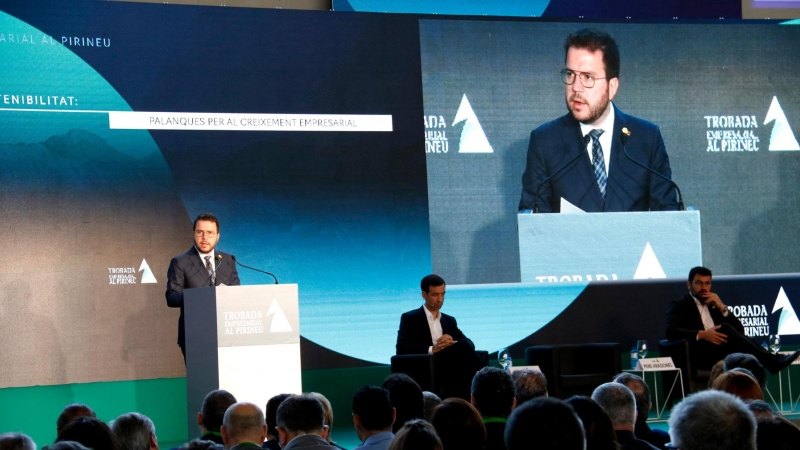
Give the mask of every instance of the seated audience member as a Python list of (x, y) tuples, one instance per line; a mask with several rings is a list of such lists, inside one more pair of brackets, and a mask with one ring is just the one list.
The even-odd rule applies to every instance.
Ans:
[(709, 374), (709, 380), (707, 386), (710, 390), (715, 379), (720, 375), (725, 372), (724, 365), (724, 360), (720, 360), (715, 363), (711, 368)]
[(429, 423), (420, 419), (412, 419), (407, 422), (396, 432), (395, 437), (389, 447), (389, 450), (443, 450), (442, 443), (433, 426)]
[[(86, 447), (78, 442), (70, 441), (60, 441), (62, 442), (57, 442), (51, 445), (46, 447), (49, 450), (91, 450)], [(200, 450), (206, 450), (204, 449), (197, 449)]]
[(669, 448), (677, 448), (683, 450), (756, 450), (756, 423), (753, 415), (739, 398), (725, 392), (714, 390), (708, 390), (691, 395), (680, 403), (672, 410), (668, 421), (671, 440)]
[(180, 446), (177, 450), (224, 450), (223, 446), (212, 441), (197, 438), (199, 439), (194, 439)]
[(481, 415), (473, 405), (462, 399), (453, 397), (444, 400), (434, 411), (431, 423), (434, 427), (442, 443), (444, 450), (484, 450), (486, 440), (486, 430)]
[(31, 438), (24, 434), (12, 432), (8, 432), (0, 434), (0, 450), (36, 450), (36, 444)]
[(326, 428), (324, 424), (324, 407), (317, 398), (307, 395), (293, 395), (282, 402), (278, 408), (276, 415), (276, 427), (281, 445), (284, 450), (288, 450), (300, 448), (307, 449), (325, 449), (330, 450), (331, 446), (323, 436)]
[(334, 419), (332, 406), (326, 397), (320, 393), (315, 392), (311, 392), (306, 394), (315, 398), (320, 401), (323, 406), (324, 412), (324, 422), (325, 428), (323, 436), (329, 444), (340, 449), (345, 450), (344, 448), (333, 442), (331, 437), (333, 420)]
[(643, 440), (660, 449), (665, 449), (665, 444), (669, 442), (670, 438), (668, 433), (662, 430), (652, 430), (647, 423), (648, 414), (652, 406), (650, 389), (644, 380), (639, 376), (629, 373), (621, 373), (615, 377), (614, 381), (622, 384), (629, 388), (633, 393), (636, 401), (636, 412), (637, 416), (634, 430), (634, 434), (637, 439)]
[(260, 408), (255, 404), (244, 402), (239, 402), (229, 407), (225, 413), (223, 419), (223, 423), (220, 429), (225, 448), (229, 450), (242, 450), (255, 447), (260, 448), (266, 437), (266, 423), (264, 415)]
[(590, 398), (585, 396), (573, 396), (566, 400), (581, 420), (584, 430), (586, 442), (586, 450), (619, 450), (619, 446), (616, 441), (616, 435), (610, 418), (603, 408)]
[(87, 405), (79, 403), (73, 403), (65, 407), (60, 414), (57, 420), (56, 427), (57, 425), (57, 438), (60, 434), (62, 429), (72, 420), (81, 417), (87, 417), (96, 418), (95, 412)]
[(764, 400), (763, 392), (755, 379), (747, 374), (734, 369), (720, 375), (714, 382), (711, 388), (721, 391), (727, 392), (736, 396), (743, 400)]
[(98, 419), (89, 417), (79, 417), (69, 422), (63, 429), (56, 441), (72, 441), (77, 442), (93, 450), (117, 450), (118, 446), (116, 441), (116, 437), (107, 424)]
[(521, 369), (511, 373), (512, 380), (514, 384), (515, 393), (513, 406), (514, 408), (531, 399), (539, 397), (548, 396), (547, 383), (545, 375), (540, 370), (526, 369)]
[(154, 423), (147, 416), (134, 412), (118, 416), (111, 424), (111, 429), (117, 437), (118, 446), (120, 450), (159, 450)]
[(261, 447), (270, 450), (280, 450), (280, 445), (278, 441), (278, 435), (275, 427), (276, 421), (276, 413), (279, 406), (285, 399), (291, 396), (291, 394), (279, 394), (269, 399), (266, 405), (265, 416), (266, 414), (267, 435), (267, 439)]
[(423, 391), (423, 419), (430, 423), (433, 412), (436, 407), (442, 403), (442, 399), (435, 394), (429, 391)]
[(508, 373), (498, 368), (492, 367), (484, 367), (477, 372), (472, 380), (471, 391), (471, 402), (481, 414), (486, 431), (486, 450), (506, 450), (503, 438), (507, 419), (513, 407), (515, 391), (513, 381)]
[(759, 450), (796, 450), (800, 445), (800, 429), (786, 418), (780, 417), (766, 418), (757, 420), (756, 447)]
[(632, 391), (624, 385), (616, 382), (609, 382), (598, 386), (593, 392), (591, 398), (606, 411), (611, 420), (612, 425), (616, 434), (616, 440), (622, 450), (656, 450), (656, 448), (645, 441), (636, 438), (634, 434), (634, 428), (636, 420), (636, 407), (635, 398)]
[(763, 392), (766, 389), (767, 377), (766, 369), (759, 362), (757, 358), (752, 355), (743, 353), (733, 353), (726, 356), (723, 361), (723, 370), (727, 372), (736, 368), (740, 368), (748, 370), (758, 383)]
[(223, 445), (220, 429), (222, 425), (224, 415), (228, 408), (237, 402), (235, 397), (226, 390), (215, 390), (208, 393), (203, 400), (200, 411), (197, 416), (197, 423), (201, 431), (201, 435), (200, 439), (211, 441), (220, 445)]
[(767, 403), (763, 400), (745, 400), (744, 402), (746, 406), (753, 414), (757, 421), (758, 419), (765, 418), (782, 417), (782, 415), (774, 409), (771, 405)]
[(354, 395), (352, 405), (353, 424), (359, 438), (363, 443), (354, 450), (387, 450), (394, 436), (392, 429), (396, 413), (390, 399), (389, 392), (385, 389), (373, 386), (363, 386)]
[(505, 443), (508, 450), (585, 450), (584, 430), (581, 422), (570, 405), (562, 400), (548, 397), (539, 397), (526, 402), (516, 408), (509, 417), (505, 431)]
[(392, 404), (396, 410), (396, 419), (393, 425), (393, 432), (395, 433), (409, 420), (422, 417), (424, 405), (422, 391), (417, 383), (409, 376), (403, 373), (395, 373), (388, 376), (381, 386), (389, 392)]

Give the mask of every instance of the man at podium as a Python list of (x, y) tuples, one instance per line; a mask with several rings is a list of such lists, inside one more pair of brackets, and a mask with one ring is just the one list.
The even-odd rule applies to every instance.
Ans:
[(232, 255), (214, 250), (220, 237), (218, 220), (213, 214), (205, 213), (198, 216), (193, 222), (194, 238), (194, 245), (188, 250), (172, 258), (167, 272), (167, 289), (165, 294), (168, 306), (181, 308), (178, 326), (178, 342), (185, 359), (185, 336), (183, 290), (190, 288), (241, 285)]
[(671, 177), (670, 164), (661, 133), (656, 125), (626, 114), (611, 103), (619, 88), (620, 55), (615, 40), (608, 34), (597, 30), (583, 29), (569, 36), (565, 44), (565, 67), (561, 72), (568, 113), (535, 129), (530, 137), (526, 168), (522, 180), (523, 187), (519, 207), (519, 211), (532, 210), (536, 212), (561, 212), (561, 199), (586, 212), (613, 212), (678, 210), (676, 191), (671, 183), (636, 163), (642, 164), (667, 178)]

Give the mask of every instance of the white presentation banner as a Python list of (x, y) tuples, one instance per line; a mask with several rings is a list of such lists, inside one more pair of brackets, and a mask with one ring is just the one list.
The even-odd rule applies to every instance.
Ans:
[(334, 114), (262, 114), (228, 113), (158, 112), (109, 111), (109, 129), (178, 130), (243, 131), (336, 131), (359, 132), (393, 132), (392, 115), (356, 115)]

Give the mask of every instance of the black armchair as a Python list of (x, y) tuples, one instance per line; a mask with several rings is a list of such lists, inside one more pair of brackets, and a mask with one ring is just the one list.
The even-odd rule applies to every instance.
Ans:
[(698, 370), (692, 362), (689, 342), (680, 338), (679, 340), (661, 340), (659, 343), (659, 352), (662, 357), (670, 357), (677, 368), (681, 368), (681, 374), (683, 379), (683, 383), (686, 388), (687, 393), (694, 393), (707, 388), (710, 375), (710, 371), (706, 370)]
[[(405, 373), (415, 380), (422, 390), (433, 392), (441, 397), (445, 391), (444, 386), (447, 381), (435, 375), (442, 371), (437, 369), (439, 360), (435, 355), (423, 354), (411, 354), (407, 355), (396, 355), (391, 357), (391, 373)], [(484, 367), (488, 366), (489, 356), (487, 351), (475, 351), (477, 355)]]
[(574, 395), (590, 395), (597, 386), (603, 383), (611, 381), (615, 375), (621, 371), (621, 349), (619, 343), (596, 343), (590, 344), (555, 345), (529, 347), (525, 349), (526, 363), (530, 365), (537, 365), (548, 380), (548, 391), (551, 396), (564, 399)]

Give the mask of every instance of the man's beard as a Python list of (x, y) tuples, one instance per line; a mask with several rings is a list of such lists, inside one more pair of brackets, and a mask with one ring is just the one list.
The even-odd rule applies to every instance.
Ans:
[(580, 122), (585, 124), (589, 124), (594, 122), (600, 118), (603, 115), (607, 108), (609, 103), (609, 91), (607, 87), (602, 96), (597, 103), (593, 105), (586, 103), (586, 104), (589, 109), (589, 116), (585, 119), (578, 119), (572, 109), (572, 101), (577, 98), (585, 102), (586, 99), (576, 94), (572, 94), (567, 101), (568, 110), (572, 113), (574, 118)]

